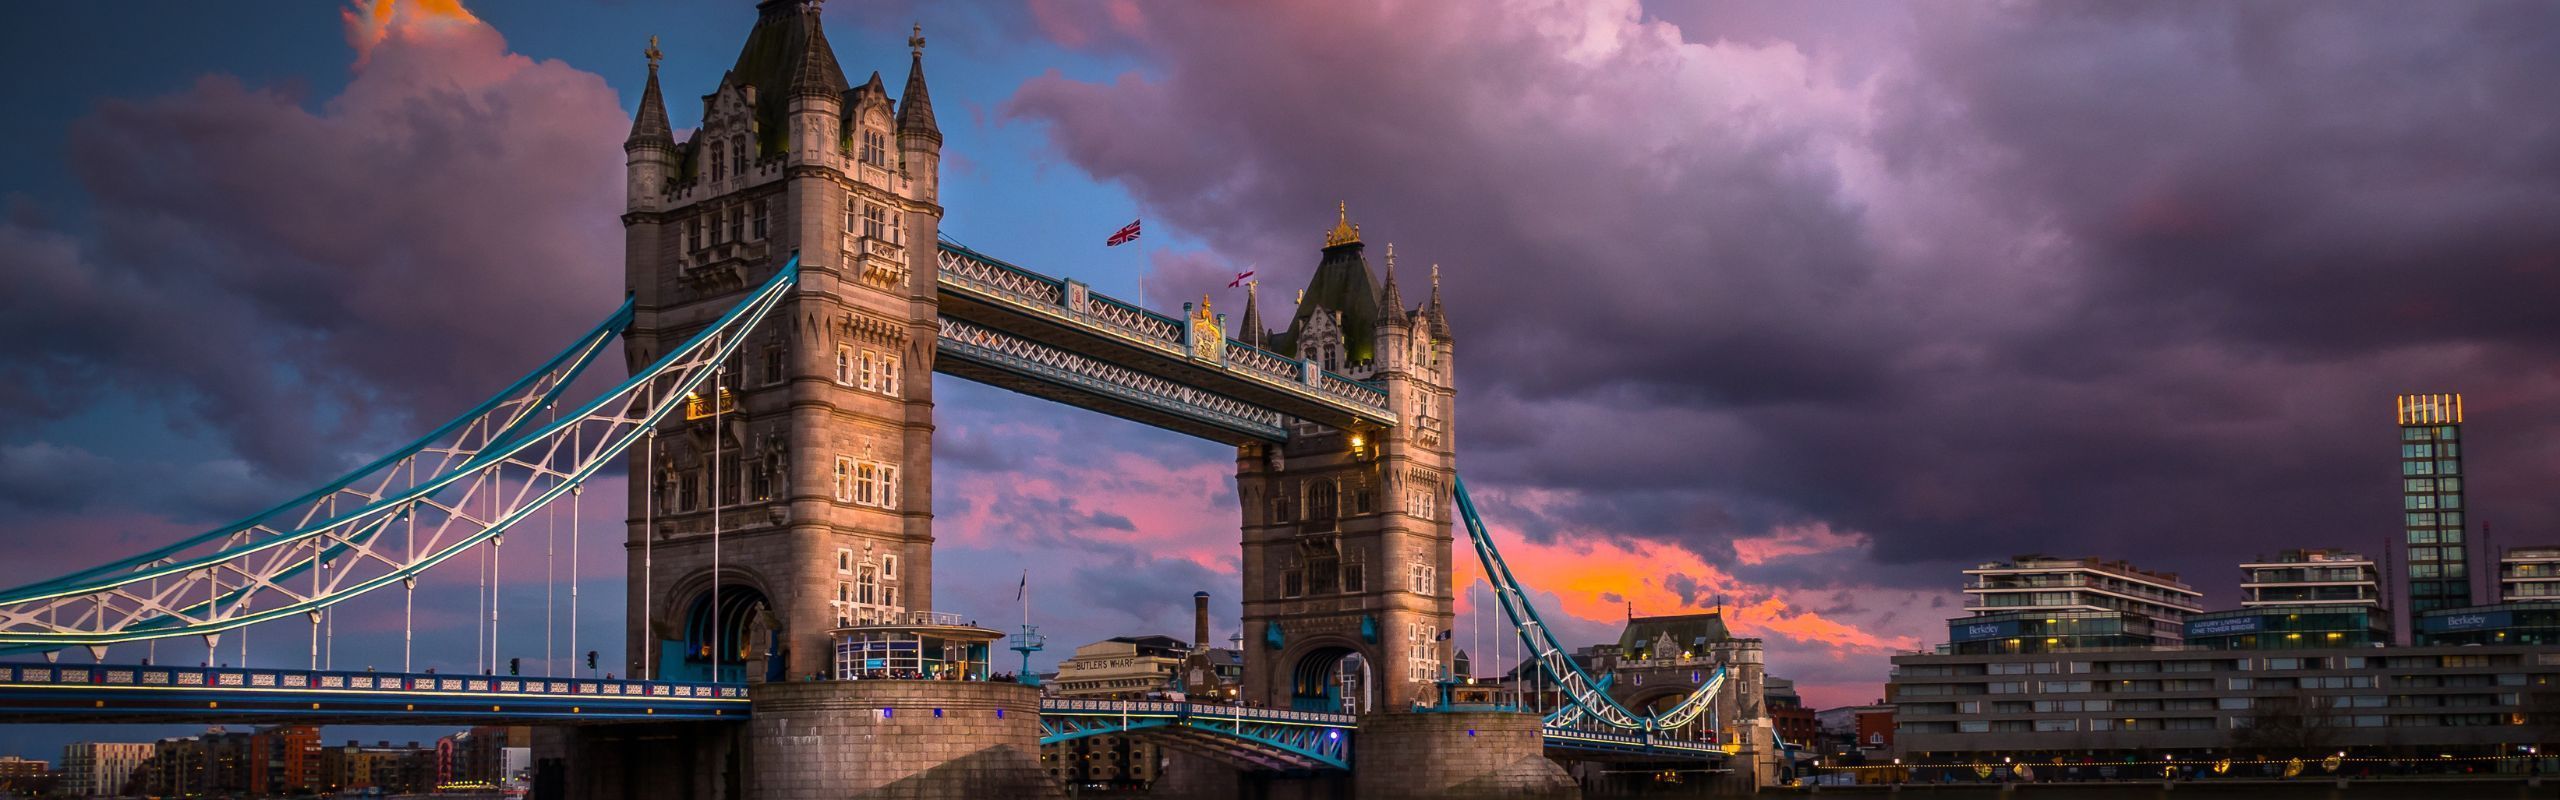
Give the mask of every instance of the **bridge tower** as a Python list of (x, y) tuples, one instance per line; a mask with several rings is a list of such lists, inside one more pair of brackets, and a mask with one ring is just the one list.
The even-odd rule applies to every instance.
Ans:
[[(920, 29), (913, 39), (906, 89), (893, 100), (876, 72), (861, 86), (848, 82), (822, 29), (816, 0), (766, 0), (734, 64), (703, 99), (701, 125), (681, 144), (674, 139), (660, 89), (655, 41), (649, 51), (649, 79), (627, 142), (626, 279), (637, 305), (625, 352), (636, 369), (694, 335), (797, 253), (800, 287), (726, 362), (723, 383), (656, 428), (651, 444), (631, 450), (627, 543), (630, 573), (626, 674), (682, 679), (802, 676), (828, 669), (830, 628), (931, 606), (931, 379), (936, 320), (937, 171), (941, 139), (926, 91)], [(765, 670), (766, 653), (778, 651), (780, 664)]]
[(1450, 642), (1441, 637), (1453, 622), (1451, 489), (1454, 473), (1452, 346), (1433, 268), (1428, 302), (1406, 307), (1389, 244), (1383, 283), (1370, 269), (1360, 231), (1340, 208), (1337, 225), (1325, 236), (1321, 260), (1285, 331), (1264, 330), (1256, 292), (1250, 292), (1237, 339), (1384, 388), (1400, 424), (1392, 428), (1336, 429), (1303, 422), (1292, 424), (1286, 443), (1242, 445), (1237, 452), (1237, 484), (1242, 514), (1246, 695), (1277, 707), (1398, 711), (1435, 697), (1434, 683), (1447, 669)]

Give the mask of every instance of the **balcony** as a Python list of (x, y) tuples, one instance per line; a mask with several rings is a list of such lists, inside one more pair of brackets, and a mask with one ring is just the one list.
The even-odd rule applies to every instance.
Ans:
[(843, 237), (843, 263), (863, 283), (883, 290), (902, 289), (906, 287), (911, 270), (905, 248), (899, 244), (880, 238), (848, 232)]
[(686, 251), (679, 258), (679, 275), (689, 288), (700, 290), (717, 290), (738, 288), (746, 285), (750, 265), (766, 261), (770, 248), (767, 240), (744, 241), (735, 239), (711, 243)]

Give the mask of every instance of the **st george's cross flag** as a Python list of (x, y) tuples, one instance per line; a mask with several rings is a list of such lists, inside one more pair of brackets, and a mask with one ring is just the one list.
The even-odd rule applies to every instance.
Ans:
[(1141, 221), (1134, 220), (1106, 239), (1106, 246), (1116, 246), (1127, 243), (1139, 238), (1141, 230)]
[(1249, 278), (1256, 274), (1255, 271), (1249, 268), (1248, 270), (1238, 273), (1230, 283), (1228, 288), (1234, 288), (1239, 287)]

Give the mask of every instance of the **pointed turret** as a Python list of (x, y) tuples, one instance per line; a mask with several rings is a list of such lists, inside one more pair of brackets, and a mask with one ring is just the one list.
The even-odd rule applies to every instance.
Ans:
[(1257, 348), (1267, 349), (1267, 335), (1258, 308), (1258, 281), (1246, 281), (1248, 295), (1240, 324), (1240, 340)]
[(1434, 338), (1441, 341), (1451, 341), (1450, 332), (1443, 310), (1441, 299), (1439, 265), (1433, 264), (1431, 275), (1431, 294), (1425, 310)]
[(922, 66), (921, 57), (925, 42), (918, 22), (909, 41), (911, 49), (911, 69), (897, 107), (897, 123), (899, 136), (903, 139), (910, 137), (928, 139), (938, 146), (942, 140), (933, 111)]
[(656, 210), (665, 197), (668, 186), (678, 173), (680, 151), (673, 137), (658, 77), (662, 53), (658, 50), (656, 37), (652, 36), (644, 53), (648, 63), (648, 77), (630, 134), (626, 139), (626, 211)]
[(1386, 249), (1384, 286), (1379, 304), (1387, 319), (1403, 322), (1408, 310), (1403, 306), (1395, 274), (1396, 258), (1394, 244), (1389, 242)]
[(777, 153), (789, 150), (791, 125), (786, 123), (796, 101), (804, 112), (835, 112), (826, 99), (839, 98), (849, 85), (824, 33), (817, 0), (765, 0), (757, 5), (759, 16), (729, 73), (742, 90), (753, 90), (758, 152)]
[(840, 96), (846, 86), (846, 80), (813, 13), (807, 28), (808, 42), (800, 51), (798, 64), (794, 69), (787, 88), (793, 97), (803, 96), (829, 98)]
[(672, 149), (674, 145), (670, 121), (664, 103), (658, 74), (663, 55), (657, 46), (657, 38), (652, 36), (648, 47), (644, 52), (648, 62), (646, 84), (630, 133), (625, 142), (626, 152), (651, 145)]

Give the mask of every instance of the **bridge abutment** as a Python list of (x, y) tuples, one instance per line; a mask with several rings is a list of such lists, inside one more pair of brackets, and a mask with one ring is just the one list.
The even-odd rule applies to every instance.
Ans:
[(738, 800), (748, 797), (750, 778), (756, 763), (745, 742), (746, 725), (720, 722), (681, 722), (550, 727), (535, 729), (533, 795), (541, 800)]
[(765, 683), (752, 688), (753, 716), (744, 735), (756, 765), (751, 790), (757, 800), (1004, 798), (1014, 800), (1063, 796), (1040, 763), (1040, 705), (1036, 688), (1005, 682), (866, 680)]
[(1515, 800), (1580, 798), (1579, 788), (1561, 766), (1546, 756), (1540, 717), (1528, 714), (1503, 712), (1449, 712), (1441, 713), (1378, 713), (1362, 717), (1353, 760), (1353, 795), (1361, 800)]

